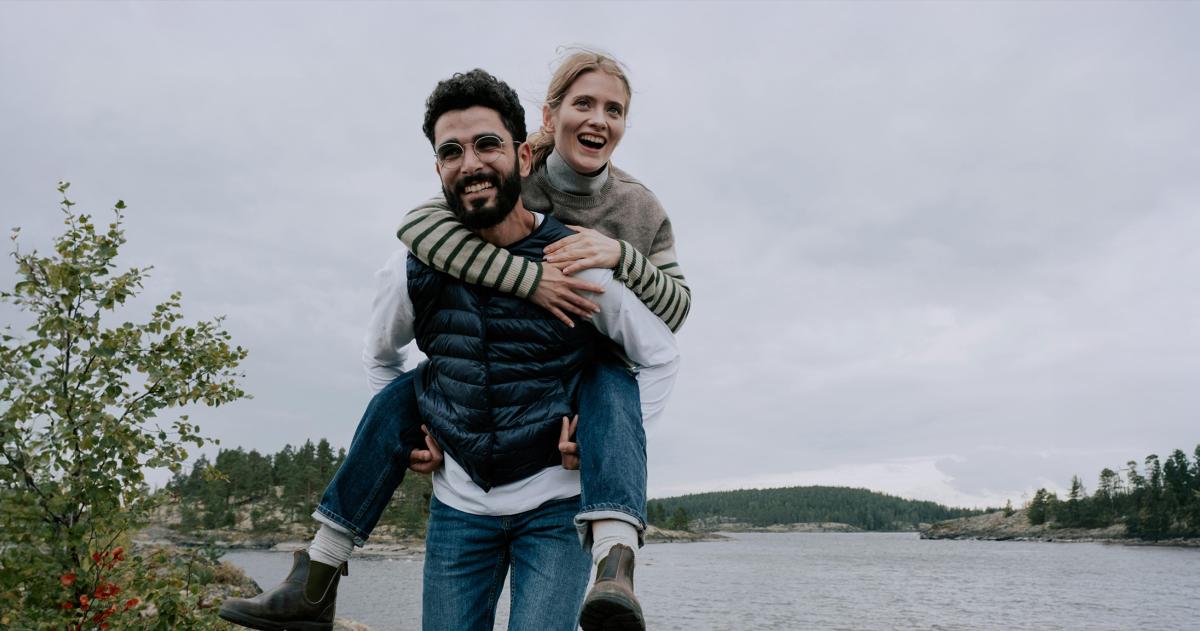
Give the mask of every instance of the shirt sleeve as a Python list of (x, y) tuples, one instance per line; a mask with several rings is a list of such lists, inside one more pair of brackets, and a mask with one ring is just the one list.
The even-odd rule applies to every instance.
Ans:
[(407, 252), (400, 251), (393, 254), (375, 275), (376, 292), (372, 304), (371, 314), (365, 338), (362, 358), (372, 392), (377, 393), (402, 374), (407, 355), (405, 348), (414, 338), (414, 308), (408, 291), (406, 274)]
[(622, 240), (620, 244), (621, 250), (614, 276), (632, 290), (643, 303), (673, 331), (677, 332), (682, 326), (690, 311), (691, 301), (691, 291), (682, 270), (677, 261), (673, 247), (654, 252), (648, 257), (639, 252), (629, 243)]
[(440, 196), (431, 199), (407, 214), (396, 235), (416, 257), (430, 267), (468, 283), (485, 286), (528, 300), (535, 292), (542, 273), (540, 264), (513, 254), (487, 242), (464, 227), (446, 204), (444, 198)]
[(611, 270), (590, 269), (579, 273), (578, 277), (601, 286), (605, 290), (598, 294), (587, 293), (586, 296), (601, 308), (591, 321), (598, 331), (621, 346), (629, 360), (635, 364), (641, 399), (643, 423), (650, 424), (662, 414), (673, 388), (678, 370), (680, 357), (676, 338), (663, 320), (658, 317), (626, 286), (615, 280)]
[[(446, 204), (444, 197), (432, 198), (408, 213), (396, 235), (417, 258), (432, 268), (469, 283), (485, 286), (525, 299), (531, 299), (542, 277), (542, 264), (512, 254), (487, 242), (464, 227)], [(630, 288), (641, 301), (674, 332), (680, 328), (690, 312), (691, 291), (675, 254), (670, 221), (663, 223), (655, 237), (650, 255), (646, 256), (626, 241), (620, 241), (621, 252), (614, 276)]]

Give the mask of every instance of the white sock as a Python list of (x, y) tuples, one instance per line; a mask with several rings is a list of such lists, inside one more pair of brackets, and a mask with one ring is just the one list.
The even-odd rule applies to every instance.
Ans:
[(611, 519), (595, 520), (590, 523), (593, 542), (592, 551), (593, 563), (598, 565), (600, 561), (606, 557), (613, 546), (620, 544), (625, 545), (635, 552), (635, 558), (638, 545), (638, 531), (633, 525), (621, 520)]
[(350, 535), (337, 530), (326, 524), (322, 524), (308, 549), (310, 559), (334, 567), (338, 567), (348, 560), (353, 548), (353, 541)]

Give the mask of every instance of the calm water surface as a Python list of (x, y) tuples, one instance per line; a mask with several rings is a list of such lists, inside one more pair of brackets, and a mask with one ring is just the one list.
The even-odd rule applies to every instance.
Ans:
[[(1041, 543), (920, 540), (915, 534), (746, 534), (731, 535), (730, 541), (649, 545), (638, 552), (637, 587), (651, 630), (785, 630), (996, 629), (1065, 630), (1200, 629), (1200, 549), (1134, 547), (1085, 543)], [(363, 622), (380, 631), (420, 629), (421, 558), (363, 558), (351, 560), (351, 572), (339, 589), (338, 615)], [(240, 566), (264, 588), (278, 583), (290, 568), (291, 554), (237, 551), (224, 558)], [(507, 589), (501, 600), (496, 629), (507, 628)]]

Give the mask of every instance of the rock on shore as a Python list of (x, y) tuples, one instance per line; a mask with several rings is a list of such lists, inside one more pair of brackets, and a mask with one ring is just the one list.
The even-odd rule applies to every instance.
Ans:
[(938, 522), (920, 530), (921, 539), (953, 539), (1037, 541), (1084, 541), (1135, 542), (1127, 537), (1126, 528), (1122, 523), (1105, 528), (1054, 528), (1047, 524), (1035, 525), (1030, 524), (1025, 510), (1017, 510), (1007, 516), (1001, 511), (976, 516)]

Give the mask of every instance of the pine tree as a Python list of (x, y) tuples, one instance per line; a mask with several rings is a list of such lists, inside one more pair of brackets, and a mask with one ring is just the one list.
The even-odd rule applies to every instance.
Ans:
[(668, 527), (673, 530), (690, 530), (688, 514), (682, 506), (678, 506), (672, 516), (669, 523)]
[(1048, 492), (1044, 488), (1040, 488), (1035, 493), (1028, 506), (1026, 515), (1031, 525), (1041, 525), (1047, 522), (1048, 516), (1047, 500), (1048, 496)]

